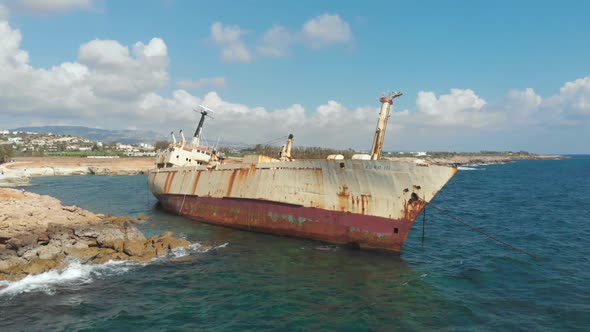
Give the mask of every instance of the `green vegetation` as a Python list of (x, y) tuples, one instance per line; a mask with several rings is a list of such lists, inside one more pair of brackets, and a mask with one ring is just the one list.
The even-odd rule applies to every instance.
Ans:
[(171, 142), (164, 140), (160, 140), (162, 141), (156, 141), (154, 145), (155, 151), (160, 151), (166, 149), (171, 143)]
[[(350, 159), (354, 153), (358, 153), (354, 149), (341, 150), (328, 148), (314, 147), (293, 147), (291, 154), (294, 159), (325, 159), (328, 155), (338, 154), (343, 155), (345, 159)], [(279, 157), (280, 147), (259, 144), (255, 146), (254, 150), (244, 151), (245, 152), (260, 154), (272, 157), (277, 158)]]
[(100, 156), (112, 156), (127, 157), (127, 154), (121, 151), (63, 151), (61, 152), (45, 152), (44, 155), (49, 156), (55, 156), (76, 157)]
[(15, 152), (11, 144), (3, 144), (1, 145), (0, 146), (0, 164), (8, 162), (14, 157)]

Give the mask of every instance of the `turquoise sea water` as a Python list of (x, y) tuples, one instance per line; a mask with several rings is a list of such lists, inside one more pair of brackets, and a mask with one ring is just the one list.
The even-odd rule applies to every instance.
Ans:
[(426, 239), (421, 243), (422, 223), (417, 221), (401, 255), (376, 253), (344, 248), (329, 250), (319, 242), (245, 232), (204, 224), (168, 214), (155, 207), (155, 199), (147, 193), (145, 176), (120, 177), (92, 176), (36, 178), (27, 190), (57, 197), (65, 204), (75, 204), (98, 213), (109, 213), (133, 216), (146, 213), (151, 219), (139, 227), (150, 235), (170, 229), (196, 243), (207, 243), (220, 247), (206, 252), (194, 250), (144, 265), (130, 264), (113, 264), (93, 268), (75, 265), (62, 274), (47, 274), (11, 286), (0, 294), (0, 330), (304, 330), (391, 331), (400, 330), (555, 331), (590, 330), (590, 156), (576, 156), (571, 159), (558, 161), (522, 161), (508, 164), (476, 166), (459, 172), (432, 202), (506, 241), (541, 257), (539, 261), (501, 246), (471, 231), (431, 208), (427, 210)]

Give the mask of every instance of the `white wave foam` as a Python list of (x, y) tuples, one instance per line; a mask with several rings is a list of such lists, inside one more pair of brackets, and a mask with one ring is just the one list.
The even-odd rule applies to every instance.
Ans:
[(463, 171), (474, 171), (485, 170), (485, 168), (482, 169), (482, 168), (469, 167), (465, 166), (458, 166), (457, 169)]
[(227, 247), (229, 243), (225, 243), (218, 246), (212, 247), (205, 247), (203, 246), (199, 243), (193, 243), (187, 248), (180, 248), (172, 249), (170, 252), (169, 256), (173, 257), (174, 258), (178, 258), (183, 257), (189, 255), (194, 252), (199, 253), (205, 253), (214, 250)]
[(225, 243), (223, 244), (222, 244), (218, 246), (211, 248), (214, 249), (224, 248), (226, 247), (230, 244), (229, 243)]
[[(62, 271), (54, 270), (36, 275), (30, 275), (20, 280), (12, 282), (0, 280), (0, 298), (4, 295), (13, 296), (23, 293), (34, 292), (43, 292), (49, 295), (54, 295), (57, 286), (89, 284), (97, 278), (105, 276), (119, 275), (128, 271), (134, 267), (146, 265), (141, 263), (129, 261), (110, 261), (103, 264), (82, 264), (76, 260), (70, 260), (68, 266)], [(185, 249), (179, 248), (171, 250), (168, 257), (177, 258), (183, 257), (195, 252), (200, 253), (204, 253), (209, 251), (226, 247), (230, 243), (225, 243), (221, 245), (213, 247), (203, 247), (200, 243), (195, 243)], [(154, 260), (160, 259), (156, 257)]]
[(42, 291), (49, 295), (55, 294), (55, 287), (61, 285), (78, 285), (90, 283), (97, 277), (120, 274), (126, 272), (134, 265), (140, 265), (137, 263), (133, 263), (125, 261), (112, 261), (102, 264), (82, 264), (77, 261), (71, 261), (67, 267), (62, 271), (54, 270), (36, 275), (30, 275), (20, 280), (12, 282), (6, 281), (0, 281), (0, 285), (7, 287), (0, 289), (0, 296), (5, 295), (16, 295), (22, 293), (37, 291)]

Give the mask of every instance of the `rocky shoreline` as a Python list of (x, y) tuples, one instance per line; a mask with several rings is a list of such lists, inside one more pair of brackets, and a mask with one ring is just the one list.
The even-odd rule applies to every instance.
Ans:
[(98, 159), (75, 157), (29, 157), (27, 158), (17, 158), (15, 162), (8, 163), (0, 165), (0, 187), (8, 187), (28, 185), (31, 177), (42, 176), (90, 175), (129, 175), (146, 174), (149, 169), (154, 165), (152, 158), (134, 158)]
[(16, 281), (22, 278), (56, 269), (64, 270), (72, 260), (87, 264), (101, 264), (110, 261), (121, 261), (125, 260), (147, 262), (159, 256), (166, 256), (171, 250), (192, 246), (186, 239), (174, 238), (171, 231), (148, 238), (133, 224), (143, 221), (146, 217), (133, 218), (101, 215), (73, 206), (63, 206), (60, 201), (52, 197), (9, 188), (0, 188), (0, 280)]

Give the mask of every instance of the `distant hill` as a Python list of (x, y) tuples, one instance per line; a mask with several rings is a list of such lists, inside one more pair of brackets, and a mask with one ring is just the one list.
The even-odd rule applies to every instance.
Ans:
[(79, 126), (39, 126), (37, 127), (23, 127), (11, 129), (9, 131), (26, 131), (40, 133), (51, 133), (61, 135), (69, 135), (83, 137), (91, 140), (105, 142), (117, 142), (129, 144), (148, 143), (153, 143), (158, 140), (166, 140), (166, 137), (154, 131), (134, 130), (109, 130)]

